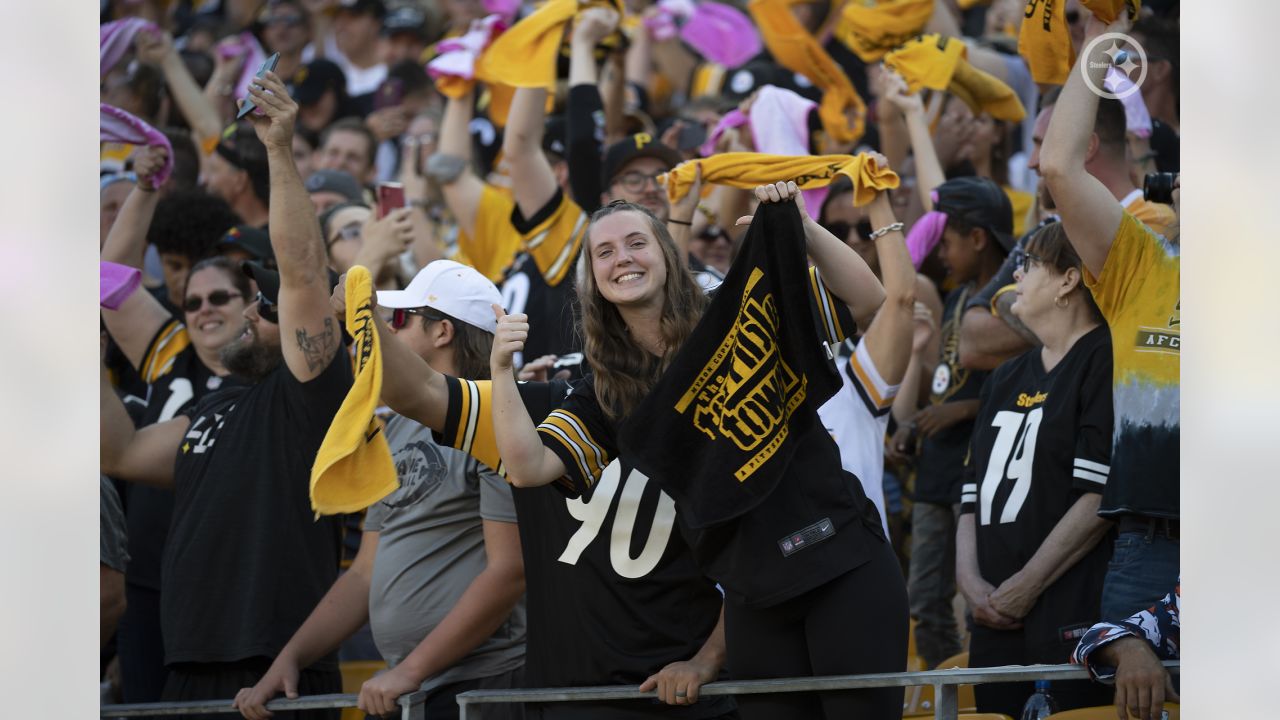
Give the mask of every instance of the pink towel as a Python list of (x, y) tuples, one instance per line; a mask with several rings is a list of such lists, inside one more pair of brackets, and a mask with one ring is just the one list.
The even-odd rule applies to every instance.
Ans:
[(100, 307), (111, 310), (117, 310), (123, 303), (139, 286), (141, 282), (141, 270), (108, 261), (100, 261)]
[[(761, 87), (751, 108), (749, 120), (756, 151), (777, 155), (802, 156), (810, 155), (808, 120), (809, 113), (818, 105), (790, 90), (765, 85)], [(825, 187), (801, 191), (807, 207), (816, 211), (821, 207), (830, 190)]]
[(239, 57), (243, 58), (240, 74), (234, 89), (233, 96), (238, 99), (247, 97), (249, 87), (266, 57), (265, 53), (255, 36), (249, 32), (243, 32), (219, 44), (218, 51), (225, 59)]
[(475, 67), (478, 58), (497, 36), (504, 32), (507, 26), (500, 14), (491, 14), (480, 20), (473, 20), (467, 32), (463, 36), (441, 40), (437, 45), (438, 56), (427, 64), (426, 71), (434, 80), (443, 77), (456, 77), (471, 81), (474, 77)]
[(508, 27), (514, 24), (518, 12), (520, 7), (520, 0), (482, 0), (482, 4), (487, 14), (495, 14), (500, 16), (504, 26)]
[(1118, 96), (1124, 107), (1126, 116), (1126, 130), (1142, 138), (1150, 137), (1152, 130), (1152, 121), (1140, 91), (1135, 88), (1133, 82), (1116, 68), (1111, 66), (1108, 70), (1104, 83), (1104, 88)]
[(726, 68), (736, 68), (760, 53), (762, 46), (760, 33), (750, 18), (740, 10), (723, 3), (708, 1), (698, 4), (690, 18), (683, 25), (680, 33), (682, 40), (705, 58)]
[(716, 144), (726, 131), (746, 124), (747, 118), (741, 111), (735, 108), (723, 116), (706, 140), (699, 148), (699, 152), (702, 157), (709, 157), (715, 153)]
[(919, 271), (924, 261), (941, 240), (946, 225), (947, 217), (944, 213), (937, 211), (929, 211), (924, 214), (911, 228), (905, 240), (915, 268)]
[(125, 111), (101, 102), (100, 107), (100, 141), (123, 143), (144, 146), (161, 145), (168, 151), (168, 157), (163, 167), (156, 174), (153, 180), (157, 187), (164, 184), (170, 176), (174, 162), (171, 144), (166, 136), (142, 120), (133, 116)]
[(659, 42), (671, 39), (678, 31), (680, 38), (705, 59), (728, 68), (735, 68), (745, 63), (761, 51), (762, 41), (758, 30), (748, 16), (741, 11), (726, 4), (709, 0), (698, 3), (688, 0), (659, 0), (657, 13), (645, 21), (645, 26), (654, 40)]
[(156, 32), (160, 30), (154, 23), (140, 18), (129, 18), (115, 21), (100, 26), (100, 75), (106, 75), (131, 49), (135, 35), (141, 30), (146, 30), (150, 32)]

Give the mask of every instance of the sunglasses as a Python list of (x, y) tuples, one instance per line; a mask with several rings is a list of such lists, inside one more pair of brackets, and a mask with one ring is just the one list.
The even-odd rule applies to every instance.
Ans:
[(658, 177), (666, 173), (666, 171), (652, 174), (647, 174), (636, 171), (630, 171), (618, 176), (615, 182), (619, 183), (627, 190), (631, 192), (639, 192), (644, 191), (651, 180), (655, 187), (661, 189), (661, 185), (658, 181)]
[(1012, 258), (1015, 268), (1020, 268), (1024, 275), (1030, 272), (1032, 262), (1041, 263), (1045, 263), (1044, 259), (1038, 256), (1021, 249), (1015, 249), (1012, 254)]
[(194, 313), (199, 311), (203, 307), (206, 299), (211, 306), (220, 307), (227, 305), (234, 298), (239, 298), (243, 297), (242, 293), (225, 290), (215, 290), (207, 296), (188, 296), (184, 301), (183, 306), (183, 310), (188, 313)]
[(824, 227), (833, 235), (842, 241), (847, 241), (851, 229), (856, 229), (860, 240), (867, 241), (872, 231), (870, 220), (862, 220), (852, 225), (844, 221), (834, 221), (827, 223)]
[(255, 301), (258, 305), (257, 311), (259, 316), (263, 319), (273, 324), (278, 324), (279, 320), (276, 304), (271, 301), (260, 291), (255, 297)]
[(390, 328), (398, 330), (402, 329), (407, 325), (409, 320), (409, 315), (422, 317), (429, 322), (437, 322), (445, 319), (443, 316), (424, 307), (422, 308), (400, 308), (394, 309), (391, 317)]

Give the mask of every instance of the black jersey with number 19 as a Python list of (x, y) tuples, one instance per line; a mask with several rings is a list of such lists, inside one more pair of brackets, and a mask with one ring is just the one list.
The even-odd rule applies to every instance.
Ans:
[[(1000, 366), (984, 386), (962, 487), (961, 512), (974, 514), (979, 567), (984, 580), (997, 586), (1025, 566), (1073, 504), (1085, 493), (1102, 493), (1108, 480), (1113, 419), (1111, 388), (1112, 349), (1108, 327), (1101, 325), (1082, 336), (1052, 370), (1046, 371), (1038, 347)], [(1085, 628), (1098, 616), (1102, 582), (1110, 552), (1110, 542), (1100, 542), (1042, 594), (1024, 622), (1028, 645), (1070, 642), (1074, 646), (1075, 638), (1058, 637), (1083, 624)]]

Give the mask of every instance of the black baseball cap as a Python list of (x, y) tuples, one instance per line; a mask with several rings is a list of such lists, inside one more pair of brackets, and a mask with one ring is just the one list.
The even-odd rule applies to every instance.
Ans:
[(362, 189), (358, 181), (347, 172), (334, 169), (323, 169), (315, 171), (307, 177), (304, 186), (308, 193), (327, 192), (335, 193), (345, 198), (347, 202), (363, 203), (364, 198)]
[(564, 115), (555, 115), (547, 118), (542, 141), (542, 149), (546, 152), (552, 153), (563, 159), (566, 155), (567, 121)]
[(604, 155), (602, 179), (606, 188), (611, 185), (613, 180), (627, 164), (636, 159), (644, 157), (652, 157), (664, 162), (669, 170), (682, 162), (683, 158), (677, 151), (658, 141), (647, 133), (637, 133), (610, 146)]
[(954, 218), (972, 226), (984, 228), (993, 235), (1006, 253), (1010, 252), (1014, 246), (1012, 205), (1007, 195), (998, 185), (989, 179), (975, 176), (963, 176), (946, 181), (936, 189), (935, 208), (950, 218)]
[(228, 230), (219, 240), (216, 247), (220, 251), (233, 248), (241, 250), (249, 254), (254, 261), (258, 261), (268, 268), (275, 268), (275, 259), (268, 233), (260, 228), (248, 225), (237, 225)]
[(425, 40), (427, 36), (426, 23), (426, 15), (418, 8), (411, 6), (402, 6), (388, 13), (383, 21), (382, 33), (386, 35), (390, 35), (398, 33), (410, 33), (421, 39)]
[(387, 9), (383, 0), (342, 0), (339, 4), (339, 12), (346, 12), (359, 15), (369, 15), (381, 20), (387, 16)]
[[(261, 293), (271, 304), (278, 304), (280, 284), (280, 276), (278, 272), (268, 268), (261, 263), (253, 261), (244, 261), (241, 266), (242, 272), (256, 282)], [(341, 277), (331, 269), (328, 269), (328, 287), (331, 292)]]
[(330, 60), (317, 59), (300, 67), (286, 83), (291, 96), (299, 105), (311, 105), (319, 101), (327, 90), (334, 90), (340, 99), (346, 93), (346, 77), (341, 68)]

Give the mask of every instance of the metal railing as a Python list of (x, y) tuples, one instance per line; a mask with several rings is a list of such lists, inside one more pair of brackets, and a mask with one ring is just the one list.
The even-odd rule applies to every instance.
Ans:
[[(1029, 665), (853, 675), (714, 682), (700, 687), (700, 696), (734, 695), (789, 692), (806, 692), (889, 687), (933, 686), (934, 690), (934, 720), (956, 720), (959, 714), (957, 691), (958, 685), (1037, 680), (1072, 680), (1090, 678), (1087, 670), (1077, 665)], [(474, 690), (457, 695), (461, 720), (473, 720), (479, 716), (479, 704), (486, 703), (564, 702), (653, 699), (655, 692), (641, 693), (632, 686), (590, 687), (507, 690)], [(209, 713), (237, 713), (229, 700), (212, 700), (101, 706), (100, 717), (136, 717)], [(358, 695), (334, 694), (272, 700), (265, 707), (273, 711), (355, 707)], [(422, 720), (426, 692), (417, 692), (399, 698), (402, 720)], [(1162, 663), (1173, 674), (1180, 674), (1180, 661)]]

